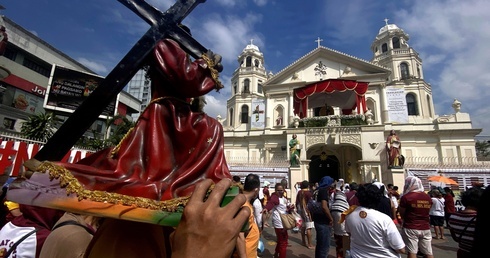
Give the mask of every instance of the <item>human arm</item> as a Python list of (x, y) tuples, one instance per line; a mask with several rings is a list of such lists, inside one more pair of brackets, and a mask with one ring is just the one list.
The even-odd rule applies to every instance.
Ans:
[(172, 245), (172, 258), (197, 257), (229, 257), (237, 243), (236, 240), (244, 224), (247, 220), (250, 214), (250, 209), (242, 208), (243, 204), (247, 201), (245, 195), (241, 194), (237, 195), (230, 203), (223, 207), (220, 207), (221, 200), (231, 185), (231, 180), (227, 179), (223, 179), (217, 183), (207, 199), (203, 200), (207, 191), (212, 183), (212, 179), (206, 179), (197, 185), (186, 206), (183, 212), (182, 218), (175, 232), (171, 241)]
[(329, 225), (332, 226), (333, 224), (333, 218), (328, 207), (328, 202), (326, 200), (322, 200), (321, 202), (322, 206), (322, 208), (324, 212), (329, 220)]
[(237, 249), (238, 257), (243, 258), (247, 258), (246, 251), (245, 237), (245, 233), (244, 232), (240, 232), (237, 238), (236, 251)]
[(264, 206), (264, 211), (267, 212), (271, 210), (277, 205), (279, 205), (279, 196), (278, 198), (277, 194), (272, 194), (269, 201), (267, 203), (265, 207)]

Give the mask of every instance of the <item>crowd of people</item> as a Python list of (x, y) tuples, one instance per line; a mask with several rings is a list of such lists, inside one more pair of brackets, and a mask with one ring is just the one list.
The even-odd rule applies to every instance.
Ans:
[[(246, 228), (241, 230), (234, 244), (231, 257), (252, 258), (260, 256), (263, 249), (263, 230), (269, 220), (275, 232), (276, 242), (274, 257), (281, 258), (288, 257), (289, 236), (290, 230), (285, 228), (280, 215), (296, 210), (302, 222), (299, 230), (304, 248), (315, 249), (315, 257), (327, 258), (333, 239), (337, 258), (352, 257), (400, 257), (405, 254), (410, 258), (414, 258), (420, 255), (429, 258), (433, 257), (432, 239), (444, 239), (446, 227), (451, 236), (460, 245), (457, 254), (458, 258), (472, 257), (483, 248), (481, 238), (487, 222), (483, 217), (489, 212), (481, 200), (488, 199), (489, 188), (475, 186), (461, 192), (460, 197), (464, 210), (454, 211), (454, 194), (449, 187), (443, 188), (434, 188), (427, 192), (418, 177), (410, 176), (406, 178), (402, 193), (398, 193), (397, 188), (389, 183), (387, 187), (379, 182), (357, 184), (353, 182), (346, 184), (343, 179), (335, 180), (327, 175), (317, 184), (311, 184), (307, 181), (300, 182), (294, 205), (285, 195), (286, 190), (285, 181), (276, 183), (271, 193), (267, 181), (261, 182), (257, 174), (248, 174), (242, 181), (240, 177), (234, 177), (232, 185), (240, 185), (241, 193), (247, 198), (242, 205), (248, 210)], [(0, 231), (0, 257), (37, 257), (84, 257), (86, 250), (104, 218), (97, 217), (14, 203), (6, 200), (4, 195), (4, 223)], [(314, 210), (310, 203), (317, 203), (319, 211)], [(317, 239), (312, 238), (314, 230)]]

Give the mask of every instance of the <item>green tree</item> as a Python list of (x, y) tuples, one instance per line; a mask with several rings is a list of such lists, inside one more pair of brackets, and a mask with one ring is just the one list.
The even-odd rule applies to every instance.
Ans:
[(38, 113), (38, 114), (30, 116), (27, 121), (23, 122), (21, 129), (21, 133), (22, 133), (24, 137), (38, 139), (38, 140), (47, 141), (54, 133), (57, 129), (56, 124), (57, 126), (57, 121), (56, 116), (52, 113)]
[(108, 120), (107, 125), (108, 123), (108, 127), (112, 125), (116, 125), (112, 128), (114, 129), (110, 136), (108, 137), (107, 142), (108, 140), (108, 145), (112, 146), (116, 146), (123, 138), (127, 133), (129, 130), (135, 126), (135, 122), (134, 122), (130, 120), (125, 116), (119, 115), (119, 114)]
[(490, 145), (489, 141), (476, 141), (475, 146), (476, 150), (476, 154), (478, 158), (485, 158), (489, 156), (490, 156)]

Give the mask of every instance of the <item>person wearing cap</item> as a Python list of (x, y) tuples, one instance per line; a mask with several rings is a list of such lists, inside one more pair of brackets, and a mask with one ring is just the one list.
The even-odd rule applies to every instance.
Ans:
[(343, 244), (345, 239), (348, 235), (345, 229), (345, 223), (341, 223), (339, 222), (341, 218), (341, 214), (349, 208), (349, 204), (346, 195), (343, 191), (344, 179), (340, 179), (335, 182), (335, 188), (333, 198), (333, 202), (330, 211), (332, 215), (333, 219), (333, 224), (334, 236), (336, 248), (336, 252), (337, 258), (344, 258), (344, 249)]
[(323, 258), (327, 257), (330, 246), (330, 241), (333, 223), (333, 218), (330, 212), (329, 206), (330, 196), (329, 192), (335, 180), (329, 176), (324, 176), (319, 183), (317, 201), (321, 203), (323, 214), (318, 214), (314, 213), (312, 218), (314, 222), (314, 226), (316, 231), (316, 239), (315, 258)]

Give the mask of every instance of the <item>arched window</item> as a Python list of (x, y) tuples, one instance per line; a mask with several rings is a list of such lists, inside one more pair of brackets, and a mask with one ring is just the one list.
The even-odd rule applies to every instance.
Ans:
[(414, 94), (410, 93), (406, 95), (406, 101), (407, 105), (408, 115), (418, 115), (418, 113), (416, 97)]
[(383, 43), (385, 44), (382, 44), (382, 53), (384, 53), (388, 51), (388, 48), (387, 43)]
[(400, 64), (401, 78), (404, 79), (408, 79), (409, 77), (409, 73), (408, 64), (406, 63), (402, 63)]
[(233, 94), (237, 94), (238, 93), (237, 88), (237, 83), (235, 82), (233, 86)]
[(246, 93), (250, 93), (250, 81), (249, 79), (245, 79), (244, 82), (244, 87), (243, 92)]
[(259, 67), (260, 65), (260, 61), (256, 59), (254, 62), (255, 66), (255, 67)]
[(421, 78), (421, 72), (420, 65), (417, 65), (417, 70), (418, 78)]
[(230, 108), (229, 113), (229, 117), (228, 115), (229, 119), (228, 119), (229, 121), (229, 126), (233, 126), (233, 110), (234, 112), (233, 108)]
[(396, 49), (400, 48), (400, 39), (397, 37), (393, 37), (392, 40), (393, 48)]
[(257, 92), (261, 94), (263, 93), (263, 91), (262, 80), (261, 82), (259, 79), (258, 84)]
[(249, 111), (249, 107), (247, 105), (243, 105), (245, 106), (242, 106), (241, 115), (241, 123), (248, 123)]
[(252, 57), (248, 56), (246, 59), (246, 67), (251, 67), (252, 65), (251, 66), (252, 62)]

